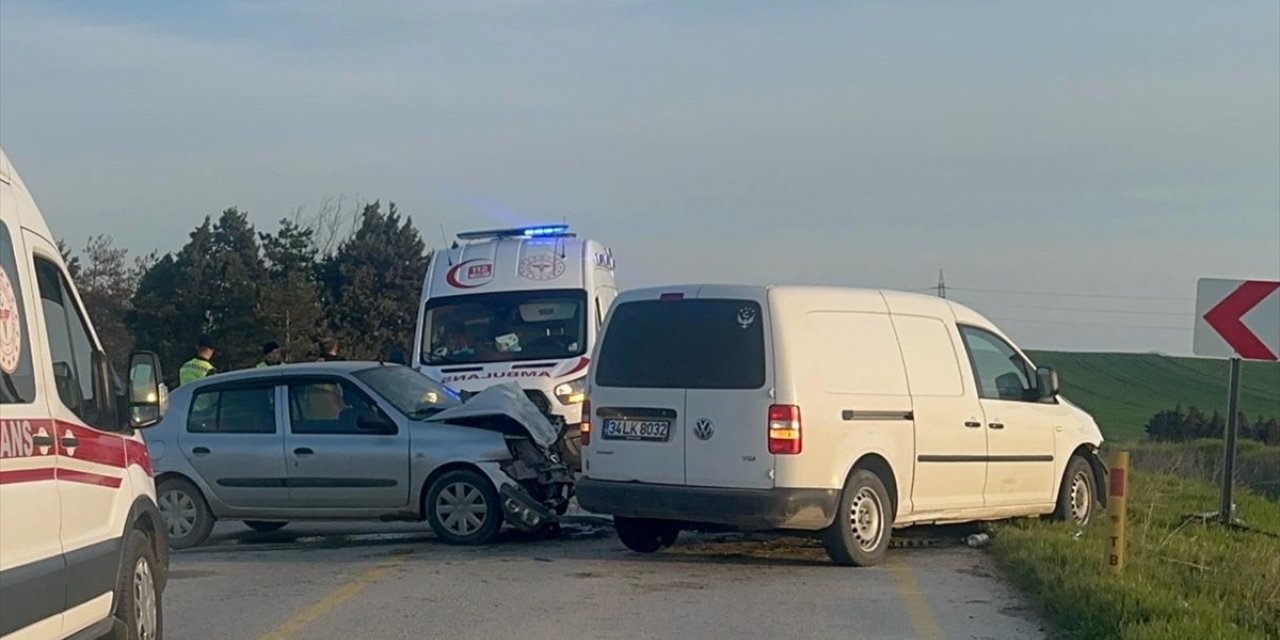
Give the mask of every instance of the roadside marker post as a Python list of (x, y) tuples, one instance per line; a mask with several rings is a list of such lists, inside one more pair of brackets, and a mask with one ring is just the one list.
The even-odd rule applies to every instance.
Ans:
[(1242, 360), (1273, 362), (1280, 360), (1280, 281), (1258, 280), (1231, 280), (1203, 278), (1198, 281), (1196, 300), (1196, 322), (1193, 340), (1193, 352), (1199, 356), (1228, 358), (1230, 363), (1228, 387), (1228, 408), (1224, 438), (1221, 496), (1218, 513), (1196, 516), (1207, 520), (1216, 520), (1227, 526), (1236, 526), (1234, 507), (1234, 489), (1239, 427)]
[(1126, 555), (1127, 504), (1130, 460), (1128, 451), (1118, 451), (1111, 455), (1110, 462), (1109, 495), (1107, 511), (1108, 515), (1107, 562), (1112, 574), (1119, 575), (1123, 573)]

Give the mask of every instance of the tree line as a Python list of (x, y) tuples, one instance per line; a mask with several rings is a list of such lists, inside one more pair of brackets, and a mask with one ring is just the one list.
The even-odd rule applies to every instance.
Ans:
[[(1199, 439), (1220, 439), (1224, 437), (1226, 425), (1226, 417), (1217, 411), (1209, 415), (1193, 406), (1184, 410), (1180, 405), (1172, 409), (1163, 410), (1154, 414), (1145, 427), (1149, 439), (1161, 441), (1187, 441)], [(1273, 445), (1280, 445), (1280, 421), (1276, 417), (1260, 416), (1252, 422), (1242, 413), (1239, 417), (1239, 436), (1244, 439), (1249, 439)]]
[(186, 244), (176, 251), (133, 256), (106, 235), (93, 236), (78, 254), (61, 245), (65, 260), (104, 347), (120, 371), (129, 352), (137, 348), (157, 352), (169, 378), (175, 378), (179, 365), (192, 356), (200, 335), (210, 335), (218, 349), (214, 364), (222, 371), (253, 366), (261, 356), (261, 345), (272, 339), (280, 344), (287, 361), (314, 360), (321, 339), (338, 339), (344, 356), (355, 359), (387, 358), (393, 349), (412, 354), (417, 302), (430, 255), (410, 217), (401, 215), (394, 203), (374, 201), (347, 215), (340, 205), (325, 204), (315, 216), (306, 219), (299, 213), (280, 220), (274, 232), (260, 232), (250, 223), (245, 212), (233, 207), (206, 218), (190, 233)]

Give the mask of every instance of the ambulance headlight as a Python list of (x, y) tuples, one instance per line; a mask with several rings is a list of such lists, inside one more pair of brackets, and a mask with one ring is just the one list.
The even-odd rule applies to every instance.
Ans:
[(586, 378), (582, 377), (559, 385), (555, 387), (554, 392), (557, 399), (563, 404), (569, 405), (574, 404), (580, 404), (586, 399)]

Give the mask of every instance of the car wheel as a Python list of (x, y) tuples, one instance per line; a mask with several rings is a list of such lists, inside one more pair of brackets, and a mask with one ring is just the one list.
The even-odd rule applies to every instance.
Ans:
[(1088, 461), (1080, 456), (1073, 456), (1067, 465), (1059, 491), (1056, 510), (1051, 518), (1058, 521), (1071, 522), (1081, 527), (1087, 526), (1092, 519), (1097, 502), (1094, 484), (1095, 479)]
[(842, 492), (836, 518), (823, 535), (824, 546), (830, 558), (837, 564), (848, 566), (872, 566), (881, 562), (889, 547), (893, 521), (892, 503), (883, 482), (874, 472), (864, 469), (858, 469), (851, 474)]
[(426, 513), (429, 524), (439, 538), (448, 544), (469, 545), (487, 544), (495, 539), (501, 529), (503, 518), (498, 493), (487, 478), (475, 471), (463, 469), (448, 472), (439, 477), (430, 487), (426, 500)]
[(243, 523), (255, 532), (268, 533), (278, 531), (284, 527), (289, 523), (282, 521), (261, 521), (247, 520)]
[(653, 553), (674, 543), (680, 531), (679, 527), (673, 523), (657, 520), (622, 517), (614, 517), (614, 526), (620, 540), (628, 549), (640, 553)]
[(189, 481), (177, 477), (162, 481), (157, 489), (157, 505), (166, 525), (170, 547), (177, 549), (183, 549), (193, 547), (202, 543), (208, 538), (214, 523), (214, 517), (199, 489)]
[(151, 540), (140, 531), (132, 530), (125, 539), (125, 553), (115, 591), (114, 624), (111, 636), (114, 640), (161, 640), (163, 636), (163, 616), (160, 585), (162, 581)]

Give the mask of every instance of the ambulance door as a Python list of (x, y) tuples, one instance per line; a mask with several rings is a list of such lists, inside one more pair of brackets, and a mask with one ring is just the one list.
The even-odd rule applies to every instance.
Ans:
[[(16, 230), (0, 219), (0, 577), (0, 637), (25, 628), (29, 637), (61, 637), (66, 588), (66, 572), (60, 536), (61, 501), (56, 482), (57, 452), (42, 381), (35, 375), (41, 365), (35, 346), (41, 344), (41, 333), (33, 311), (34, 290), (22, 241)], [(13, 204), (7, 188), (0, 183), (0, 209), (9, 210)]]

